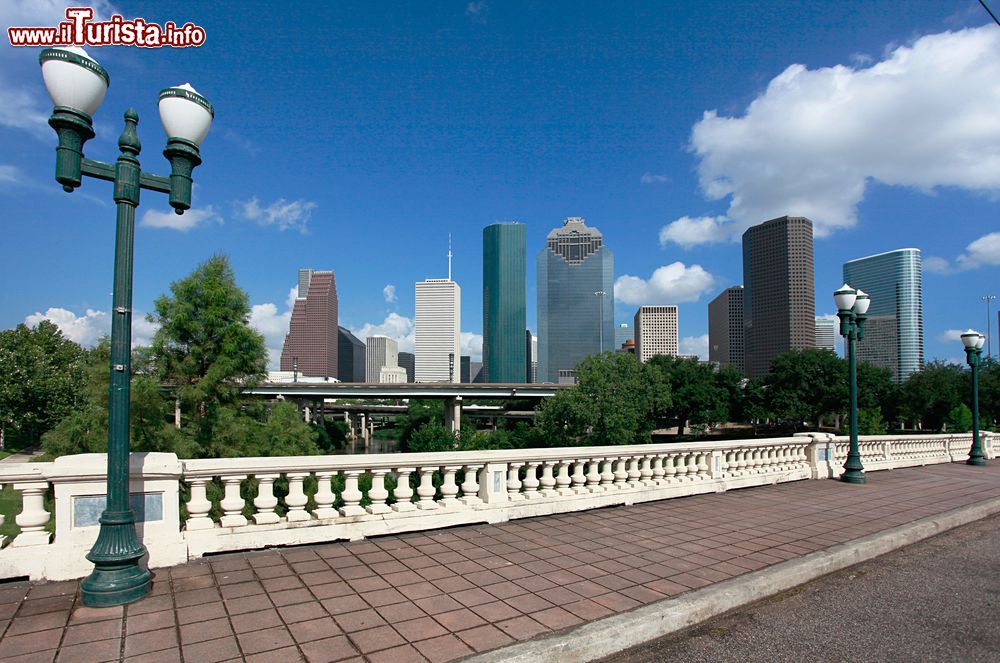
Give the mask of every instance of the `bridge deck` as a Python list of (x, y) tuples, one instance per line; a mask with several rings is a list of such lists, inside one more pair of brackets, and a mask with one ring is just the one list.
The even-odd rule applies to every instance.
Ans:
[(587, 512), (342, 543), (223, 555), (156, 572), (153, 595), (126, 608), (88, 609), (79, 604), (78, 583), (14, 583), (0, 586), (0, 648), (5, 660), (120, 660), (212, 661), (243, 659), (257, 661), (447, 661), (515, 643), (635, 608), (949, 510), (1000, 497), (1000, 462), (982, 468), (955, 464), (870, 473), (868, 485), (854, 486), (834, 481), (805, 481)]

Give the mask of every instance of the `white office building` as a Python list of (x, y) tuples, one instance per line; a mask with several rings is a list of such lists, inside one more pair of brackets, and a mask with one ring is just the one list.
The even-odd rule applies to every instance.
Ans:
[[(383, 335), (368, 336), (365, 343), (366, 351), (366, 378), (368, 382), (383, 382), (381, 372), (383, 368), (396, 368), (398, 364), (398, 343), (393, 339)], [(402, 381), (406, 382), (404, 368), (404, 377)]]
[(403, 384), (407, 383), (407, 373), (406, 369), (398, 366), (391, 367), (385, 366), (380, 369), (379, 376), (379, 382), (387, 384)]
[(835, 351), (835, 341), (836, 329), (839, 324), (839, 320), (832, 318), (815, 317), (815, 345), (817, 349), (825, 349)]
[(450, 279), (429, 279), (416, 283), (415, 312), (415, 382), (460, 382), (461, 375), (460, 338), (460, 319), (461, 297), (459, 285)]
[(636, 349), (636, 354), (641, 362), (645, 362), (655, 355), (665, 355), (678, 356), (678, 309), (676, 305), (665, 306), (641, 306), (636, 313), (634, 319), (634, 329)]

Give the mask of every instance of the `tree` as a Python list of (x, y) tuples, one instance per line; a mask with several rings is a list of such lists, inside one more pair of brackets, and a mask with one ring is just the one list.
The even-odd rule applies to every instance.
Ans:
[(788, 351), (777, 356), (772, 362), (771, 371), (764, 381), (767, 407), (777, 418), (793, 421), (797, 430), (804, 422), (818, 426), (822, 417), (845, 411), (848, 406), (848, 379), (846, 362), (830, 350), (805, 349)]
[(156, 372), (165, 382), (174, 386), (184, 410), (194, 418), (200, 441), (207, 442), (219, 405), (235, 403), (242, 389), (262, 379), (266, 372), (267, 352), (263, 336), (249, 326), (250, 311), (248, 295), (237, 286), (227, 257), (215, 256), (198, 267), (191, 275), (171, 284), (171, 296), (162, 296), (154, 303), (155, 313), (147, 318), (159, 325), (151, 348), (156, 362)]
[(34, 328), (21, 324), (13, 329), (0, 332), (0, 442), (7, 446), (22, 446), (37, 443), (42, 435), (76, 407), (82, 376), (81, 371), (82, 347), (65, 338), (57, 326), (44, 319)]
[(677, 435), (681, 437), (689, 424), (702, 432), (710, 426), (725, 422), (729, 416), (731, 394), (728, 387), (732, 386), (732, 374), (726, 373), (721, 375), (712, 367), (692, 359), (680, 358), (664, 355), (656, 355), (646, 365), (647, 374), (659, 383), (668, 386), (672, 401), (672, 411), (677, 427)]
[(961, 366), (935, 361), (926, 365), (923, 371), (911, 375), (903, 384), (900, 391), (900, 414), (909, 421), (922, 423), (923, 427), (933, 430), (941, 430), (949, 413), (957, 406), (968, 398), (970, 387), (970, 376)]

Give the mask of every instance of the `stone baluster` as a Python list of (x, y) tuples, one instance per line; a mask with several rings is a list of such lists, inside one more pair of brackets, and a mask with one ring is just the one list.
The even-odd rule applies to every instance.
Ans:
[(190, 499), (186, 506), (189, 516), (184, 527), (189, 531), (209, 529), (214, 528), (214, 523), (209, 516), (212, 506), (211, 502), (207, 498), (206, 485), (212, 479), (208, 477), (196, 477), (188, 479), (190, 487)]
[(332, 489), (332, 479), (335, 474), (331, 469), (326, 471), (316, 471), (316, 476), (318, 488), (314, 498), (317, 506), (313, 513), (316, 519), (326, 519), (336, 517), (339, 513), (337, 509), (333, 506), (336, 499), (336, 496)]
[(586, 486), (586, 491), (592, 493), (604, 492), (604, 489), (600, 486), (601, 480), (601, 470), (600, 466), (602, 458), (592, 458), (587, 461)]
[(441, 488), (442, 499), (440, 501), (441, 507), (454, 507), (460, 504), (457, 498), (458, 490), (458, 486), (456, 482), (456, 473), (462, 466), (443, 466), (441, 469), (443, 473), (443, 482)]
[(741, 448), (736, 450), (735, 459), (735, 466), (732, 473), (736, 476), (743, 476), (745, 473), (747, 465), (746, 456), (746, 449)]
[(665, 483), (672, 483), (676, 481), (677, 471), (677, 467), (676, 463), (677, 455), (672, 453), (663, 456), (663, 461), (664, 479)]
[(689, 453), (687, 456), (687, 473), (686, 475), (689, 481), (693, 481), (698, 479), (699, 464), (698, 463), (698, 453)]
[(526, 464), (526, 476), (522, 483), (524, 488), (523, 497), (526, 499), (534, 499), (542, 496), (538, 491), (540, 482), (537, 476), (537, 469), (540, 464), (538, 461), (528, 461)]
[(639, 465), (641, 457), (633, 456), (628, 459), (627, 466), (627, 485), (631, 488), (639, 487), (640, 483), (641, 473), (639, 469)]
[(420, 483), (416, 491), (419, 498), (417, 508), (423, 510), (438, 509), (438, 504), (434, 500), (436, 490), (433, 484), (433, 474), (436, 468), (432, 466), (423, 466), (418, 469), (420, 476)]
[(365, 509), (360, 506), (360, 502), (363, 496), (363, 494), (359, 487), (359, 478), (363, 470), (355, 469), (343, 471), (345, 486), (341, 494), (344, 504), (340, 509), (340, 514), (345, 517), (356, 516), (362, 515), (366, 513)]
[(665, 473), (664, 464), (664, 456), (657, 454), (652, 457), (652, 475), (653, 485), (661, 485), (666, 482), (664, 480)]
[(600, 488), (604, 491), (614, 490), (615, 488), (613, 484), (615, 479), (614, 470), (614, 465), (617, 459), (614, 457), (603, 458), (603, 471), (601, 474)]
[(278, 499), (274, 494), (273, 487), (274, 481), (279, 478), (280, 474), (255, 474), (258, 484), (258, 493), (253, 502), (256, 512), (253, 516), (254, 523), (258, 525), (271, 524), (279, 523), (280, 519), (275, 510), (278, 503)]
[(614, 482), (614, 487), (620, 490), (627, 487), (628, 471), (627, 472), (628, 457), (620, 457), (615, 459)]
[(569, 486), (572, 482), (569, 473), (569, 465), (573, 461), (565, 460), (559, 463), (555, 480), (556, 486), (556, 493), (560, 496), (566, 496), (574, 494), (574, 490)]
[(44, 481), (33, 482), (14, 484), (15, 490), (21, 493), (22, 503), (22, 510), (15, 518), (15, 523), (20, 527), (21, 532), (13, 541), (11, 545), (18, 547), (46, 545), (50, 542), (50, 534), (44, 530), (51, 516), (44, 508), (44, 497), (48, 489), (48, 483)]
[(722, 476), (731, 476), (735, 468), (736, 460), (736, 454), (735, 450), (727, 450), (723, 452), (722, 469)]
[(675, 457), (675, 476), (678, 481), (682, 482), (686, 480), (688, 472), (687, 454), (684, 452), (679, 452)]
[(545, 461), (542, 465), (542, 473), (539, 480), (541, 489), (540, 494), (546, 497), (552, 497), (558, 494), (555, 488), (556, 483), (553, 471), (554, 466), (557, 461)]
[(245, 503), (240, 493), (241, 482), (246, 479), (246, 475), (227, 475), (222, 477), (224, 484), (224, 499), (219, 503), (224, 512), (219, 523), (224, 527), (241, 527), (248, 525), (248, 520), (242, 513)]
[(413, 489), (410, 485), (410, 474), (415, 471), (416, 467), (401, 467), (396, 469), (396, 478), (397, 484), (393, 492), (396, 502), (392, 505), (391, 510), (398, 512), (407, 512), (416, 510), (416, 505), (411, 501), (414, 493)]
[(312, 515), (305, 508), (308, 502), (308, 498), (304, 491), (304, 479), (310, 475), (304, 472), (293, 473), (289, 472), (286, 476), (289, 486), (289, 492), (285, 499), (285, 503), (288, 508), (286, 518), (288, 522), (304, 522), (312, 519)]
[(370, 504), (364, 509), (370, 514), (381, 514), (390, 513), (392, 510), (386, 502), (389, 493), (385, 485), (385, 478), (388, 472), (388, 468), (378, 468), (371, 470), (372, 478), (372, 485), (368, 493)]
[(585, 466), (589, 460), (585, 459), (577, 459), (573, 461), (573, 472), (571, 477), (572, 481), (572, 489), (575, 494), (581, 494), (589, 492), (586, 486), (587, 481), (587, 477), (585, 473)]
[(521, 492), (522, 483), (520, 479), (520, 468), (525, 465), (523, 462), (513, 461), (508, 464), (507, 484), (508, 501), (519, 501), (526, 498)]
[(700, 452), (697, 456), (697, 469), (699, 478), (706, 479), (709, 477), (709, 465), (708, 465), (710, 454), (706, 452)]
[[(468, 464), (464, 466), (464, 480), (461, 485), (462, 497), (460, 501), (465, 505), (472, 506), (483, 503), (478, 494), (480, 489), (478, 478), (479, 473), (484, 466), (483, 464)], [(488, 476), (483, 479), (488, 481)]]

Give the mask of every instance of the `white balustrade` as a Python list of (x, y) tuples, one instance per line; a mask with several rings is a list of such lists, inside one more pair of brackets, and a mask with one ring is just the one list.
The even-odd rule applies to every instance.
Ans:
[(44, 496), (48, 489), (48, 481), (15, 484), (14, 489), (21, 494), (22, 502), (22, 511), (15, 518), (15, 523), (20, 527), (21, 532), (14, 540), (12, 544), (17, 547), (47, 545), (50, 540), (50, 534), (44, 530), (49, 521), (51, 515), (44, 509)]
[(207, 483), (211, 481), (211, 477), (193, 477), (189, 479), (191, 497), (187, 504), (188, 518), (184, 526), (189, 531), (214, 528), (214, 523), (209, 515), (213, 504), (207, 499)]
[(456, 480), (456, 473), (462, 466), (450, 465), (441, 468), (443, 475), (443, 481), (440, 489), (442, 497), (438, 504), (445, 507), (454, 507), (459, 505), (460, 503), (457, 497), (459, 489)]
[(556, 481), (553, 472), (553, 466), (556, 464), (555, 461), (545, 461), (542, 465), (542, 474), (539, 480), (540, 486), (540, 493), (546, 497), (553, 497), (559, 494), (555, 489)]
[(479, 490), (479, 484), (478, 477), (480, 470), (485, 466), (481, 464), (466, 464), (464, 467), (464, 480), (460, 487), (462, 494), (461, 502), (467, 506), (474, 506), (482, 503), (482, 499), (478, 496)]
[(391, 508), (393, 512), (407, 512), (415, 510), (416, 506), (412, 501), (414, 492), (410, 484), (410, 475), (417, 469), (414, 467), (400, 467), (396, 469), (396, 477), (397, 485), (393, 491), (393, 495), (396, 501)]
[(362, 470), (353, 469), (344, 471), (345, 488), (340, 495), (345, 504), (340, 508), (340, 515), (347, 517), (362, 515), (366, 513), (365, 509), (359, 505), (363, 495), (359, 487), (359, 478), (362, 473)]
[(528, 461), (526, 465), (526, 475), (522, 482), (523, 488), (523, 498), (531, 500), (542, 496), (538, 491), (540, 482), (537, 476), (537, 469), (540, 463), (536, 461)]
[(433, 475), (436, 468), (432, 466), (426, 466), (418, 468), (420, 476), (420, 482), (416, 491), (419, 498), (417, 508), (423, 510), (429, 510), (438, 508), (438, 504), (434, 500), (436, 489), (433, 484)]
[(369, 514), (383, 514), (390, 513), (392, 510), (386, 502), (389, 496), (389, 493), (385, 485), (385, 480), (389, 470), (384, 468), (372, 469), (372, 486), (368, 492), (370, 503), (365, 509)]
[(248, 525), (248, 520), (242, 513), (245, 503), (240, 493), (241, 484), (247, 475), (223, 476), (224, 488), (224, 499), (219, 503), (224, 512), (219, 523), (224, 527), (242, 527)]
[(309, 475), (308, 473), (299, 472), (295, 473), (287, 473), (286, 477), (288, 481), (289, 488), (289, 492), (285, 499), (285, 503), (288, 508), (286, 518), (289, 523), (294, 522), (305, 522), (311, 520), (313, 516), (305, 508), (308, 502), (308, 498), (304, 491), (304, 481)]
[(506, 486), (508, 493), (508, 501), (515, 502), (526, 498), (521, 492), (522, 483), (520, 479), (520, 468), (526, 465), (522, 462), (512, 462), (508, 464), (508, 473)]
[(256, 512), (253, 516), (254, 523), (258, 525), (271, 524), (276, 524), (281, 520), (275, 511), (278, 501), (273, 491), (273, 482), (281, 476), (277, 474), (258, 474), (254, 476), (258, 482), (258, 495), (254, 498), (253, 502)]
[(317, 471), (315, 474), (317, 482), (317, 491), (314, 497), (316, 508), (313, 512), (316, 519), (323, 519), (334, 518), (340, 513), (334, 506), (336, 500), (336, 496), (332, 489), (332, 480), (336, 473), (330, 469), (325, 471)]

